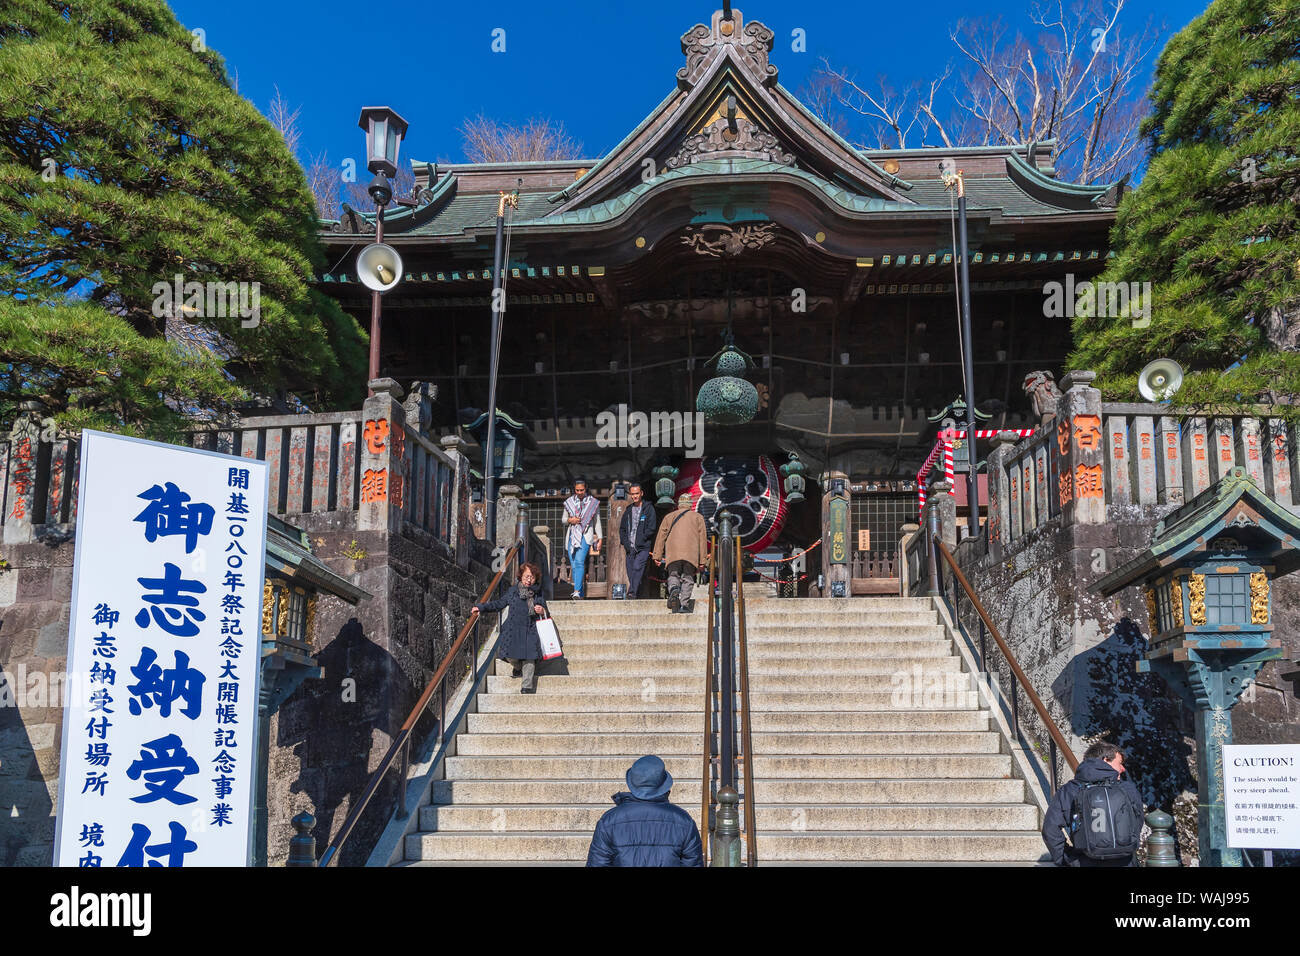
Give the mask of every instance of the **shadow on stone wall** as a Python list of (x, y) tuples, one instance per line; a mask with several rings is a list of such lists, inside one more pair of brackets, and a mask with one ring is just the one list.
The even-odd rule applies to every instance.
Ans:
[[(396, 727), (392, 723), (390, 688), (400, 677), (396, 660), (368, 637), (356, 617), (349, 619), (316, 658), (324, 676), (306, 681), (274, 714), (268, 799), (268, 857), (272, 867), (284, 861), (293, 830), (289, 820), (300, 810), (309, 810), (315, 817), (316, 854), (319, 858), (362, 794)], [(339, 865), (363, 865), (374, 841), (394, 808), (395, 789), (390, 778), (386, 778), (340, 853)]]
[[(0, 867), (31, 865), (46, 866), (51, 865), (55, 823), (53, 803), (37, 759), (36, 748), (16, 703), (24, 688), (10, 685), (6, 677), (0, 687)], [(41, 725), (52, 733), (55, 725)], [(47, 741), (42, 750), (48, 750), (52, 743)]]
[(1080, 729), (1080, 736), (1111, 740), (1123, 749), (1128, 776), (1136, 783), (1147, 806), (1158, 805), (1168, 811), (1180, 793), (1197, 787), (1193, 772), (1195, 756), (1181, 725), (1179, 703), (1167, 695), (1165, 682), (1158, 676), (1136, 672), (1136, 663), (1145, 656), (1148, 644), (1138, 625), (1127, 616), (1117, 621), (1104, 641), (1080, 657), (1093, 687), (1093, 726)]

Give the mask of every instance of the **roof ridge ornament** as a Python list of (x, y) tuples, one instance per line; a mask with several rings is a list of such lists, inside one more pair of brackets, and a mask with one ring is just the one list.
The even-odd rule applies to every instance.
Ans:
[(745, 25), (741, 10), (729, 9), (714, 11), (710, 26), (696, 24), (681, 37), (682, 52), (686, 55), (686, 65), (677, 71), (678, 83), (683, 90), (690, 91), (706, 73), (714, 61), (730, 49), (735, 60), (746, 68), (758, 82), (770, 86), (777, 82), (778, 69), (769, 63), (768, 53), (772, 49), (775, 33), (758, 20)]
[(665, 162), (666, 168), (672, 170), (700, 161), (723, 158), (722, 154), (765, 160), (782, 165), (795, 165), (794, 153), (786, 151), (778, 138), (747, 117), (720, 116), (699, 132), (685, 138), (677, 153)]

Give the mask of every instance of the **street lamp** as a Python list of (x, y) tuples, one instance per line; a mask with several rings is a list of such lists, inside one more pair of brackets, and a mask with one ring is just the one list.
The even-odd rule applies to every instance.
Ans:
[(397, 160), (401, 142), (408, 128), (408, 123), (390, 107), (364, 107), (361, 112), (358, 126), (367, 132), (367, 166), (370, 172), (392, 178), (397, 172)]
[(402, 261), (395, 249), (383, 243), (383, 226), (384, 208), (394, 199), (390, 177), (395, 176), (401, 141), (408, 128), (408, 123), (389, 107), (364, 107), (361, 112), (359, 126), (366, 131), (368, 169), (376, 175), (366, 190), (377, 209), (375, 242), (362, 250), (357, 259), (357, 272), (360, 280), (372, 293), (368, 382), (378, 379), (380, 373), (381, 295), (398, 285), (402, 274)]

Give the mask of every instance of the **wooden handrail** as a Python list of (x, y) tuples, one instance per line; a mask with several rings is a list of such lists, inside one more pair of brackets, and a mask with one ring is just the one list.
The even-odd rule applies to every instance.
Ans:
[(757, 865), (756, 820), (755, 795), (753, 781), (753, 757), (751, 729), (746, 630), (746, 615), (743, 586), (743, 553), (741, 539), (736, 536), (736, 587), (737, 615), (739, 626), (739, 660), (742, 716), (741, 721), (742, 745), (745, 788), (744, 793), (744, 811), (745, 817), (747, 864), (752, 867)]
[[(323, 868), (330, 864), (346, 841), (398, 755), (406, 752), (413, 728), (447, 673), (477, 622), (479, 615), (472, 612), (454, 642), (401, 726), (396, 737), (337, 834), (322, 856), (318, 866)], [(518, 540), (506, 555), (501, 568), (475, 604), (481, 604), (490, 599), (520, 548)], [(406, 782), (404, 773), (398, 784), (399, 811), (405, 799)], [(445, 727), (439, 725), (439, 733), (445, 733)]]
[(709, 844), (709, 810), (711, 802), (710, 769), (712, 754), (713, 653), (715, 642), (715, 599), (713, 582), (714, 568), (714, 551), (709, 551), (707, 585), (709, 593), (708, 604), (708, 615), (704, 720), (702, 787), (702, 809), (700, 821), (703, 863), (708, 866)]
[[(1057, 746), (1065, 756), (1072, 772), (1076, 770), (1079, 763), (1070, 746), (1053, 720), (994, 623), (943, 541), (936, 539), (937, 548), (953, 572), (954, 576), (1006, 659), (1014, 677), (1023, 686), (1027, 697)], [(1052, 785), (1057, 786), (1054, 779)]]

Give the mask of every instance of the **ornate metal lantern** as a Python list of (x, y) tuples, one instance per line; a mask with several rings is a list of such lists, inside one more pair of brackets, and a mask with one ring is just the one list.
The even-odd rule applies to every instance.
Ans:
[(661, 507), (672, 507), (676, 504), (675, 493), (676, 486), (675, 482), (680, 470), (676, 467), (666, 464), (657, 467), (652, 470), (652, 474), (655, 479), (654, 487), (656, 498), (656, 506)]
[(806, 482), (802, 475), (806, 472), (806, 467), (801, 461), (796, 452), (789, 452), (789, 462), (779, 467), (779, 471), (782, 476), (787, 502), (792, 503), (802, 502), (805, 498), (803, 493), (806, 487)]
[(1199, 786), (1198, 817), (1202, 866), (1241, 866), (1240, 851), (1229, 846), (1223, 800), (1222, 747), (1232, 743), (1231, 709), (1266, 662), (1281, 657), (1280, 642), (1273, 637), (1270, 579), (1300, 567), (1300, 518), (1271, 500), (1240, 467), (1157, 524), (1149, 549), (1096, 583), (1095, 589), (1107, 597), (1133, 584), (1141, 587), (1150, 620), (1150, 649), (1137, 670), (1159, 674), (1195, 714)]

